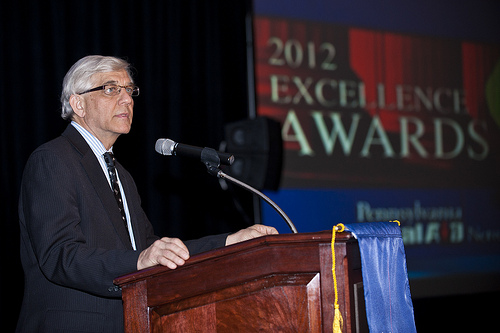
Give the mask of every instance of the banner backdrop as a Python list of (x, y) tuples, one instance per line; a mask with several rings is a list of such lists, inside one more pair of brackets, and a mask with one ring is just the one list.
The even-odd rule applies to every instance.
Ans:
[[(400, 219), (407, 253), (410, 279), (482, 272), (500, 272), (500, 106), (498, 98), (500, 87), (500, 45), (447, 38), (407, 34), (341, 25), (332, 23), (257, 15), (254, 19), (254, 29), (257, 115), (272, 117), (281, 123), (285, 152), (284, 168), (279, 192), (265, 193), (282, 207), (292, 219), (300, 232), (326, 230), (336, 223), (363, 222)], [(264, 206), (263, 219), (265, 223), (275, 225), (282, 232), (290, 232), (271, 208)]]
[(283, 127), (283, 137), (287, 152), (282, 187), (381, 186), (470, 186), (487, 185), (497, 176), (500, 165), (498, 140), (500, 121), (496, 123), (493, 119), (500, 118), (500, 106), (488, 105), (484, 96), (488, 88), (495, 89), (495, 68), (500, 58), (500, 47), (426, 37), (408, 36), (333, 25), (264, 18), (258, 17), (256, 21), (257, 79), (258, 113), (280, 120)]

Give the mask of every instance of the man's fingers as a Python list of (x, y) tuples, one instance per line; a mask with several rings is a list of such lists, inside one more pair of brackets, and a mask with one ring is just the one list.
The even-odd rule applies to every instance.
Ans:
[(183, 242), (175, 238), (166, 238), (166, 237), (156, 241), (148, 248), (141, 252), (138, 259), (137, 268), (142, 269), (154, 266), (159, 264), (174, 269), (184, 264), (187, 259), (189, 259), (189, 251)]
[(158, 244), (162, 250), (165, 250), (170, 251), (174, 253), (181, 258), (185, 260), (189, 259), (189, 251), (186, 246), (180, 239), (176, 238), (169, 238), (165, 237), (157, 241), (160, 244)]
[(272, 227), (259, 224), (255, 224), (245, 229), (243, 229), (235, 233), (228, 236), (226, 240), (226, 245), (230, 245), (233, 244), (254, 238), (260, 237), (266, 235), (274, 234), (278, 234), (278, 231)]
[(255, 224), (248, 228), (254, 229), (260, 233), (261, 235), (272, 234), (278, 234), (278, 231), (273, 227), (267, 226), (260, 224)]
[(185, 262), (185, 260), (180, 257), (176, 255), (172, 252), (167, 250), (163, 250), (161, 254), (158, 256), (157, 260), (159, 265), (165, 266), (171, 269), (174, 269), (178, 267), (178, 266), (182, 266)]

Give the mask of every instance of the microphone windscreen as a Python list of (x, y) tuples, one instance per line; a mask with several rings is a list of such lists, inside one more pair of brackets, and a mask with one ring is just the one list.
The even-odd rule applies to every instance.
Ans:
[(156, 142), (155, 146), (155, 150), (159, 153), (165, 155), (172, 155), (176, 143), (172, 140), (168, 139), (158, 139)]

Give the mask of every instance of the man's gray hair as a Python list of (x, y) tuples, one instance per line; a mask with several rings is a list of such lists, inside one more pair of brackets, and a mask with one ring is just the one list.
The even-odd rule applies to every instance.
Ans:
[(69, 101), (71, 95), (80, 93), (93, 88), (94, 81), (92, 82), (91, 78), (94, 74), (108, 72), (126, 70), (130, 78), (131, 82), (133, 82), (130, 64), (126, 61), (122, 59), (114, 57), (97, 55), (90, 55), (78, 60), (69, 70), (65, 76), (63, 82), (63, 86), (61, 98), (62, 108), (61, 117), (66, 120), (71, 120), (74, 113)]

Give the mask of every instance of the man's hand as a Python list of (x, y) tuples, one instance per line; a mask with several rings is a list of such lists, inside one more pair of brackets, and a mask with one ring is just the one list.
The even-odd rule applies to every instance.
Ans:
[(278, 231), (273, 227), (266, 226), (261, 224), (256, 224), (244, 229), (243, 229), (235, 233), (228, 236), (226, 240), (226, 246), (254, 238), (263, 236), (265, 235), (278, 234)]
[(139, 270), (154, 266), (159, 264), (167, 267), (171, 269), (174, 269), (184, 264), (189, 257), (189, 252), (186, 246), (180, 239), (165, 237), (154, 242), (151, 246), (140, 253), (137, 264), (137, 269)]

